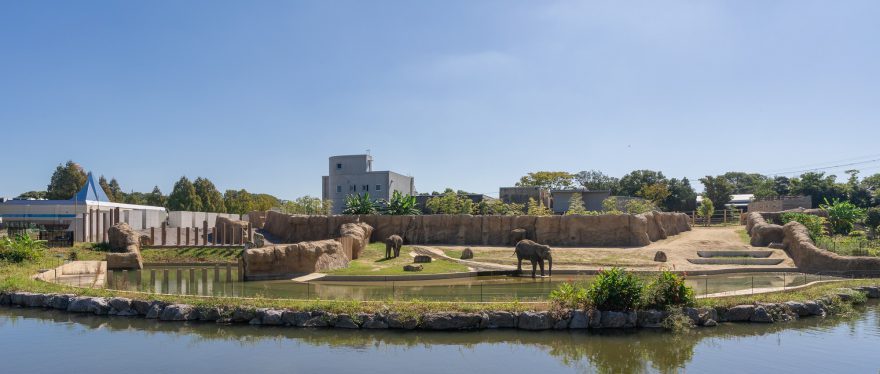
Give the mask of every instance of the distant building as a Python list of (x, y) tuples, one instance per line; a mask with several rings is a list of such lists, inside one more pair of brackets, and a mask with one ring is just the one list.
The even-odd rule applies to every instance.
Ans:
[[(749, 211), (750, 202), (754, 199), (754, 194), (731, 194), (730, 197), (730, 202), (728, 202), (726, 207), (720, 207), (716, 206), (715, 209), (726, 209), (732, 207), (744, 211)], [(696, 199), (696, 205), (698, 206), (702, 203), (703, 197), (702, 195), (698, 195)]]
[(812, 197), (809, 195), (805, 196), (782, 196), (767, 198), (755, 199), (748, 204), (748, 211), (763, 212), (775, 212), (800, 208), (808, 209), (812, 207)]
[(329, 176), (322, 176), (322, 196), (324, 200), (331, 200), (333, 204), (332, 214), (341, 214), (345, 207), (346, 198), (351, 195), (368, 193), (373, 200), (386, 200), (390, 199), (394, 191), (398, 191), (404, 195), (415, 195), (414, 178), (389, 171), (372, 171), (372, 165), (373, 159), (371, 155), (344, 155), (329, 157)]
[(499, 188), (499, 198), (505, 203), (514, 203), (526, 205), (531, 198), (538, 202), (543, 202), (546, 207), (551, 207), (551, 194), (547, 189), (540, 187), (528, 186), (526, 187), (503, 187)]
[[(419, 208), (422, 212), (429, 213), (426, 208), (426, 204), (429, 199), (435, 197), (442, 196), (440, 195), (423, 194), (421, 195), (416, 195), (416, 201)], [(482, 201), (486, 201), (499, 200), (494, 198), (487, 195), (479, 194), (463, 194), (474, 203), (478, 203)]]
[(569, 207), (572, 195), (576, 194), (580, 194), (583, 201), (585, 209), (589, 211), (603, 211), (603, 201), (607, 198), (611, 196), (610, 190), (600, 191), (592, 191), (585, 189), (568, 189), (566, 190), (552, 190), (551, 195), (552, 203), (551, 208), (554, 213), (561, 214), (565, 213)]

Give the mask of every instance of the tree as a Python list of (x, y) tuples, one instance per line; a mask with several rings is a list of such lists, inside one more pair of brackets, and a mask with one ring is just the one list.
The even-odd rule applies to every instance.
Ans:
[(516, 186), (533, 186), (542, 187), (548, 189), (566, 189), (572, 187), (574, 176), (568, 172), (558, 171), (539, 171), (537, 172), (531, 172), (520, 178), (520, 181), (516, 183)]
[(641, 197), (649, 201), (655, 205), (661, 205), (665, 200), (665, 199), (671, 195), (670, 191), (665, 183), (657, 183), (643, 186), (637, 193), (637, 196)]
[(845, 186), (846, 198), (855, 205), (862, 208), (866, 208), (872, 206), (872, 194), (858, 179), (859, 170), (847, 170), (846, 173), (850, 175)]
[(836, 234), (847, 235), (852, 229), (854, 223), (863, 221), (866, 217), (866, 211), (858, 207), (852, 202), (835, 199), (831, 203), (827, 199), (819, 206), (828, 213), (828, 220), (831, 225), (832, 229)]
[(504, 203), (503, 201), (496, 199), (484, 199), (474, 205), (473, 213), (479, 215), (508, 215), (512, 216), (521, 215), (524, 213), (524, 207), (522, 204), (512, 203)]
[(588, 213), (584, 205), (581, 193), (576, 192), (571, 194), (568, 208), (564, 215), (587, 215)]
[(527, 211), (527, 215), (534, 216), (545, 216), (552, 215), (552, 211), (543, 204), (544, 201), (538, 202), (533, 198), (530, 197), (526, 207)]
[(252, 208), (254, 207), (253, 197), (249, 192), (244, 189), (239, 190), (226, 190), (224, 194), (224, 202), (227, 213), (239, 214), (243, 214), (256, 210)]
[(728, 172), (722, 175), (733, 187), (733, 194), (754, 194), (760, 184), (769, 179), (768, 177), (757, 173), (733, 172)]
[(812, 203), (812, 207), (817, 207), (825, 200), (846, 199), (845, 186), (836, 184), (836, 175), (831, 175), (825, 176), (825, 172), (808, 172), (803, 174), (798, 178), (793, 178), (790, 180), (791, 188), (791, 192), (796, 195), (800, 195), (811, 196)]
[(17, 198), (22, 199), (46, 199), (47, 197), (47, 192), (45, 191), (29, 191), (19, 195)]
[(286, 214), (319, 215), (329, 215), (332, 208), (332, 201), (328, 200), (322, 200), (318, 198), (306, 195), (308, 196), (300, 197), (292, 201), (288, 201), (281, 205), (281, 210)]
[(771, 198), (779, 196), (779, 194), (775, 188), (775, 180), (769, 178), (759, 183), (755, 188), (754, 195), (754, 199), (760, 199)]
[(66, 164), (57, 166), (51, 178), (50, 183), (47, 187), (47, 191), (46, 198), (53, 200), (68, 200), (74, 197), (77, 192), (85, 185), (87, 179), (87, 175), (80, 166), (72, 161), (68, 161)]
[(363, 195), (359, 194), (349, 195), (346, 198), (346, 206), (342, 214), (355, 215), (376, 214), (377, 210), (376, 204), (370, 197), (369, 193), (364, 193)]
[(107, 182), (106, 178), (102, 175), (100, 175), (98, 183), (99, 185), (110, 200), (111, 201), (113, 201), (113, 195), (110, 189), (109, 183)]
[(864, 221), (865, 225), (871, 229), (876, 233), (877, 230), (880, 229), (880, 207), (872, 207), (867, 209)]
[(167, 206), (169, 210), (176, 211), (202, 211), (202, 203), (193, 185), (187, 177), (183, 176), (175, 184), (172, 191), (167, 200)]
[(655, 205), (651, 201), (635, 198), (626, 201), (625, 205), (625, 209), (626, 213), (631, 214), (637, 214), (646, 213), (657, 209)]
[(595, 191), (610, 190), (612, 194), (616, 194), (619, 187), (619, 179), (608, 176), (601, 172), (596, 170), (590, 170), (588, 171), (582, 171), (574, 175), (574, 180), (582, 187), (588, 190)]
[(224, 200), (223, 195), (220, 193), (212, 182), (206, 178), (197, 177), (193, 183), (196, 192), (202, 204), (202, 211), (209, 212), (226, 213), (227, 211)]
[(687, 177), (680, 180), (675, 178), (669, 179), (667, 186), (669, 194), (659, 206), (663, 208), (667, 211), (676, 211), (680, 212), (689, 211), (693, 211), (696, 207), (696, 193), (692, 187)]
[(619, 189), (618, 194), (624, 196), (638, 196), (638, 192), (645, 186), (657, 184), (659, 183), (666, 184), (667, 180), (662, 172), (649, 170), (635, 170), (621, 178), (619, 182)]
[(159, 186), (154, 186), (154, 188), (151, 193), (150, 193), (145, 196), (146, 200), (146, 204), (152, 206), (165, 207), (167, 200), (158, 187)]
[(382, 209), (382, 214), (389, 215), (417, 215), (422, 214), (418, 207), (415, 196), (404, 195), (399, 191), (395, 190), (392, 195), (391, 199), (385, 203)]
[(269, 194), (261, 193), (252, 195), (252, 203), (249, 210), (241, 214), (247, 213), (253, 211), (267, 211), (273, 208), (280, 206), (280, 200), (276, 197)]
[(720, 208), (723, 208), (730, 202), (734, 187), (727, 179), (722, 176), (712, 177), (714, 176), (707, 176), (699, 180), (704, 186), (704, 191), (703, 198), (708, 198), (713, 201), (714, 205)]
[(142, 192), (136, 192), (132, 191), (131, 193), (125, 194), (124, 198), (122, 201), (127, 204), (144, 205), (149, 205), (147, 201), (148, 194), (140, 193)]
[(620, 211), (618, 197), (612, 196), (603, 200), (602, 204), (604, 212), (610, 214), (618, 214), (623, 213)]
[(115, 178), (111, 178), (110, 182), (108, 187), (109, 187), (111, 194), (107, 196), (114, 202), (121, 202), (125, 199), (125, 194), (122, 190), (119, 184)]
[(709, 226), (711, 220), (711, 216), (714, 212), (715, 208), (713, 202), (710, 198), (704, 196), (702, 200), (700, 205), (697, 210), (698, 215), (704, 218), (704, 222), (705, 226)]
[(425, 206), (432, 214), (472, 214), (474, 210), (474, 204), (472, 200), (464, 195), (460, 195), (448, 188), (447, 191), (442, 194), (430, 198), (426, 201)]

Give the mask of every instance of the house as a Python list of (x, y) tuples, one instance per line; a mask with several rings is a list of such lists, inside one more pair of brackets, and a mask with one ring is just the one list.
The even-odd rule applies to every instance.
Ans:
[(516, 203), (525, 206), (528, 202), (530, 198), (538, 202), (542, 202), (546, 207), (550, 207), (551, 203), (551, 196), (550, 191), (542, 187), (528, 186), (524, 187), (499, 187), (499, 198), (505, 203)]
[(783, 196), (755, 199), (748, 204), (747, 211), (764, 212), (775, 212), (801, 208), (810, 209), (812, 206), (812, 198), (810, 194), (806, 196)]
[(610, 190), (598, 191), (593, 191), (585, 189), (567, 189), (563, 190), (551, 190), (551, 208), (554, 213), (559, 214), (564, 214), (568, 209), (570, 204), (571, 198), (574, 194), (580, 194), (586, 210), (591, 211), (603, 211), (603, 201), (612, 195)]
[(368, 194), (374, 201), (390, 199), (394, 191), (398, 191), (404, 195), (415, 195), (414, 178), (390, 171), (372, 171), (373, 157), (367, 153), (360, 155), (349, 155), (333, 156), (329, 158), (329, 170), (328, 175), (322, 177), (322, 198), (333, 202), (332, 214), (341, 214), (345, 207), (346, 198), (351, 195)]

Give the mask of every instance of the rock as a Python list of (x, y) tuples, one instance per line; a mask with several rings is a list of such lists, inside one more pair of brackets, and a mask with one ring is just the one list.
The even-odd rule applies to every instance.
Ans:
[(571, 322), (570, 316), (569, 318), (557, 319), (555, 321), (553, 327), (554, 330), (564, 330), (569, 328), (570, 320)]
[(0, 305), (10, 305), (11, 301), (10, 295), (5, 293), (0, 293)]
[(351, 253), (347, 255), (352, 259), (356, 259), (359, 258), (359, 254), (366, 248), (373, 231), (373, 227), (363, 222), (356, 222), (354, 223), (344, 223), (339, 227), (340, 236), (347, 237), (352, 239), (352, 244)]
[(282, 315), (282, 320), (285, 325), (291, 326), (302, 327), (307, 320), (311, 318), (311, 314), (309, 312), (295, 311), (285, 311)]
[(478, 328), (481, 322), (481, 317), (479, 314), (469, 313), (431, 313), (423, 316), (421, 327), (428, 330), (459, 330), (474, 329)]
[(573, 329), (585, 329), (589, 327), (590, 322), (588, 314), (584, 311), (580, 310), (576, 310), (572, 313), (568, 328)]
[(66, 310), (69, 306), (70, 302), (74, 295), (62, 294), (60, 295), (52, 295), (48, 301), (48, 307), (59, 310)]
[(718, 319), (717, 313), (714, 308), (691, 308), (683, 308), (683, 312), (691, 319), (694, 325), (704, 325), (706, 321), (711, 320), (717, 321)]
[(486, 328), (494, 329), (497, 328), (517, 328), (517, 316), (513, 313), (505, 311), (490, 311), (485, 313), (486, 324)]
[(370, 314), (362, 313), (358, 315), (358, 319), (362, 322), (361, 327), (365, 329), (387, 329), (389, 326), (382, 316), (377, 314)]
[(768, 248), (775, 249), (780, 249), (784, 250), (785, 248), (784, 244), (780, 242), (771, 242), (770, 244), (769, 242)]
[(429, 256), (423, 255), (418, 255), (414, 257), (414, 263), (430, 263), (432, 260), (433, 259)]
[(105, 315), (109, 312), (110, 308), (109, 304), (106, 299), (98, 297), (75, 297), (70, 302), (67, 309), (68, 312), (83, 313), (93, 313), (99, 315)]
[(145, 235), (140, 235), (139, 240), (140, 245), (141, 247), (146, 246), (152, 246), (153, 244), (151, 237), (149, 235), (143, 234)]
[(808, 301), (803, 303), (805, 309), (809, 316), (817, 316), (826, 317), (826, 312), (824, 307), (815, 301)]
[(291, 276), (297, 274), (319, 272), (338, 269), (348, 266), (350, 260), (342, 243), (336, 240), (309, 241), (290, 244), (282, 244), (250, 249), (243, 252), (243, 259), (246, 279), (276, 279)]
[(310, 328), (326, 327), (330, 326), (329, 322), (336, 318), (334, 315), (320, 311), (315, 311), (310, 314), (310, 318), (303, 322), (301, 327), (312, 327)]
[(198, 309), (199, 319), (201, 321), (212, 322), (216, 322), (221, 320), (222, 316), (221, 309), (217, 307), (205, 307)]
[(403, 267), (403, 270), (409, 272), (418, 272), (423, 270), (423, 265), (418, 264), (412, 265), (414, 264), (408, 264)]
[(601, 320), (602, 312), (596, 309), (593, 309), (589, 311), (588, 310), (587, 315), (589, 319), (589, 327), (593, 329), (597, 329), (602, 327)]
[(809, 316), (810, 312), (807, 308), (804, 303), (797, 302), (793, 301), (789, 301), (784, 303), (791, 311), (799, 317)]
[(519, 314), (518, 319), (518, 328), (525, 330), (545, 330), (553, 328), (554, 322), (550, 317), (548, 312), (539, 312), (527, 311)]
[(667, 313), (664, 311), (650, 309), (652, 310), (642, 310), (637, 312), (638, 318), (637, 324), (641, 327), (650, 328), (661, 328), (663, 322), (667, 316)]
[(139, 315), (146, 315), (154, 302), (149, 301), (137, 300), (131, 300), (131, 309), (135, 310)]
[(609, 311), (603, 311), (601, 315), (601, 328), (622, 328), (626, 325), (627, 319), (627, 313), (623, 312)]
[(462, 252), (460, 259), (466, 260), (469, 259), (473, 259), (474, 255), (474, 254), (471, 248), (470, 247), (466, 247)]
[(415, 329), (418, 325), (418, 320), (412, 317), (402, 315), (395, 313), (391, 313), (386, 316), (386, 320), (389, 327), (396, 329), (405, 329), (410, 330)]
[(236, 323), (248, 322), (248, 323), (256, 317), (256, 311), (252, 309), (239, 307), (234, 309), (230, 318), (231, 322), (238, 322)]
[(880, 287), (874, 286), (866, 286), (862, 287), (858, 287), (853, 289), (855, 290), (864, 293), (865, 293), (868, 298), (880, 298)]
[(164, 321), (181, 321), (198, 320), (198, 311), (193, 306), (185, 304), (171, 304), (164, 308), (159, 316), (159, 320)]
[(249, 324), (254, 325), (264, 325), (275, 326), (284, 324), (283, 315), (284, 312), (280, 310), (262, 308), (255, 311), (255, 317), (249, 321)]
[(10, 304), (25, 307), (43, 307), (46, 302), (46, 296), (42, 294), (39, 294), (27, 292), (14, 292), (10, 294)]
[(350, 316), (346, 314), (340, 314), (336, 316), (336, 317), (333, 323), (334, 328), (355, 329), (359, 329), (360, 325)]
[(112, 315), (123, 316), (132, 316), (139, 315), (137, 311), (132, 309), (131, 304), (131, 300), (126, 298), (118, 297), (114, 297), (109, 300), (109, 304), (111, 308), (108, 314)]
[(754, 308), (754, 312), (749, 321), (753, 322), (764, 323), (773, 323), (773, 318), (763, 306), (758, 306)]
[(225, 241), (223, 244), (238, 244), (243, 242), (242, 237), (246, 233), (248, 226), (248, 221), (234, 220), (227, 217), (217, 216), (215, 221), (214, 230), (214, 235), (218, 243)]
[(713, 319), (707, 319), (703, 324), (704, 327), (715, 327), (719, 324)]
[(738, 305), (728, 309), (724, 317), (725, 321), (735, 322), (739, 322), (750, 321), (755, 312), (755, 306), (751, 305)]
[(655, 253), (654, 260), (656, 262), (667, 262), (667, 255), (662, 251), (658, 251)]
[(153, 302), (150, 306), (145, 316), (146, 319), (158, 319), (162, 313), (165, 307), (165, 304), (160, 302)]
[(110, 227), (107, 232), (110, 250), (118, 253), (110, 253), (106, 254), (107, 270), (124, 269), (143, 269), (143, 261), (140, 250), (140, 246), (141, 240), (140, 235), (125, 222), (120, 222)]

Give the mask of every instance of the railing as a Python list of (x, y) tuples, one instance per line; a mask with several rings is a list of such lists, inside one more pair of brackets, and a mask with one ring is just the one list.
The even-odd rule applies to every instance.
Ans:
[(690, 219), (693, 226), (713, 226), (736, 225), (740, 224), (740, 215), (743, 210), (733, 209), (726, 209), (724, 210), (715, 210), (712, 214), (707, 217), (702, 216), (696, 211), (686, 212)]

